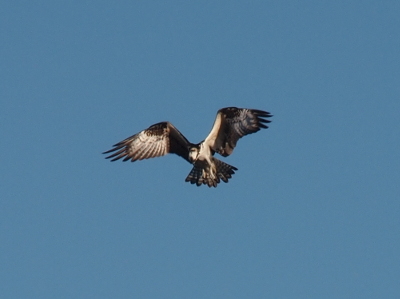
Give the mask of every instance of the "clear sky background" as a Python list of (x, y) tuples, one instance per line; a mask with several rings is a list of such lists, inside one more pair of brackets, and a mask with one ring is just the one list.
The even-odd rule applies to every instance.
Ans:
[[(0, 149), (1, 153), (0, 212), (0, 295), (6, 298), (400, 298), (400, 1), (83, 1), (3, 1), (0, 10)], [(208, 135), (218, 109), (227, 106), (254, 108), (270, 111), (274, 116), (270, 128), (241, 139), (232, 156), (223, 160), (239, 169), (228, 184), (221, 183), (218, 188), (198, 187), (183, 182), (192, 166), (176, 155), (133, 163), (109, 162), (101, 153), (117, 142), (159, 121), (170, 120), (191, 142), (199, 142)]]

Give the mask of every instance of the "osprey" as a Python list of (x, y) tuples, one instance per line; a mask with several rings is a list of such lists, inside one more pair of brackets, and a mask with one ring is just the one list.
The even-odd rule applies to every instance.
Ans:
[(265, 123), (271, 123), (267, 118), (273, 116), (268, 112), (260, 110), (231, 107), (227, 107), (219, 110), (210, 133), (202, 142), (195, 144), (190, 142), (169, 122), (162, 122), (155, 124), (144, 130), (114, 145), (112, 149), (103, 153), (104, 154), (113, 153), (105, 158), (107, 159), (112, 158), (111, 162), (123, 158), (123, 161), (133, 161), (163, 156), (169, 153), (177, 154), (193, 165), (192, 169), (185, 181), (198, 186), (203, 184), (212, 187), (216, 187), (220, 180), (227, 182), (238, 169), (215, 158), (213, 154), (217, 153), (225, 157), (229, 156), (233, 151), (238, 140), (243, 136), (257, 132), (262, 128), (269, 128)]

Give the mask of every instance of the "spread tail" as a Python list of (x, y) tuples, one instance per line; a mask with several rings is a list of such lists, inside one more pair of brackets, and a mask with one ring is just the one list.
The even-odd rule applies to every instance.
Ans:
[(199, 186), (203, 184), (209, 187), (217, 187), (217, 185), (222, 179), (226, 184), (235, 172), (233, 171), (239, 170), (235, 167), (221, 161), (215, 158), (213, 158), (214, 165), (208, 165), (205, 167), (199, 163), (200, 164), (195, 164), (191, 171), (185, 180), (186, 182), (190, 182), (191, 184), (195, 184)]

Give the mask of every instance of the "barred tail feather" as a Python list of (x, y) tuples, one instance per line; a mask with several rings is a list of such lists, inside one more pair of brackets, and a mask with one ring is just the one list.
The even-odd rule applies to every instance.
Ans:
[(214, 159), (215, 165), (216, 163), (217, 173), (219, 178), (226, 183), (228, 182), (228, 181), (232, 176), (238, 169), (237, 168), (217, 159)]
[(199, 186), (203, 184), (209, 187), (217, 187), (221, 180), (226, 183), (238, 169), (235, 167), (225, 163), (215, 158), (213, 159), (215, 166), (215, 173), (210, 166), (205, 168), (200, 165), (194, 165), (191, 171), (185, 180), (186, 182), (190, 182), (191, 184), (195, 184)]
[(202, 173), (203, 169), (200, 167), (195, 165), (185, 180), (187, 182), (191, 182), (189, 183), (194, 184), (196, 183), (197, 186), (200, 186), (203, 182)]

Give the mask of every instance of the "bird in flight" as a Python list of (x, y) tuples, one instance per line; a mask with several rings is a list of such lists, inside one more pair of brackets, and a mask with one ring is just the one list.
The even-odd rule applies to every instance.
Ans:
[(194, 165), (185, 181), (198, 186), (205, 184), (209, 187), (216, 187), (221, 180), (226, 183), (238, 169), (214, 157), (215, 152), (225, 157), (229, 156), (233, 151), (239, 139), (243, 136), (257, 132), (262, 128), (269, 128), (266, 124), (271, 122), (268, 118), (272, 116), (269, 112), (253, 109), (230, 107), (219, 109), (210, 133), (204, 140), (196, 144), (189, 142), (182, 133), (169, 122), (162, 122), (155, 124), (144, 130), (115, 144), (112, 148), (102, 154), (111, 154), (105, 158), (114, 161), (123, 158), (123, 161), (131, 160), (131, 162), (139, 160), (163, 156), (169, 153), (176, 154), (184, 159)]

